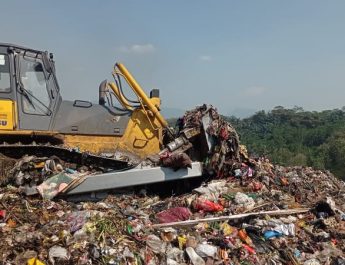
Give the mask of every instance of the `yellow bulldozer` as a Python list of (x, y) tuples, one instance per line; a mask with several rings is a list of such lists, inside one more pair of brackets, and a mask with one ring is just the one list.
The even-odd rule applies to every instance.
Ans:
[[(133, 161), (140, 161), (152, 155), (156, 155), (168, 148), (171, 152), (184, 146), (190, 146), (189, 139), (201, 133), (192, 129), (187, 130), (174, 139), (167, 146), (163, 142), (163, 131), (171, 135), (167, 122), (160, 112), (159, 90), (153, 90), (147, 95), (123, 64), (116, 63), (112, 72), (114, 78), (113, 82), (104, 81), (100, 84), (98, 104), (87, 101), (78, 100), (70, 101), (62, 99), (55, 69), (55, 64), (51, 53), (23, 47), (17, 45), (0, 43), (0, 153), (6, 157), (19, 158), (25, 155), (50, 156), (54, 155), (79, 164), (93, 164), (114, 170), (86, 181), (73, 192), (78, 193), (97, 190), (198, 176), (202, 173), (201, 163), (193, 162), (191, 168), (183, 169), (176, 172), (169, 169), (159, 167), (151, 168), (130, 168), (129, 164), (133, 165)], [(128, 98), (123, 91), (123, 83), (128, 84), (136, 96), (135, 100)]]
[[(162, 129), (167, 127), (167, 123), (160, 113), (159, 90), (152, 90), (149, 98), (123, 64), (116, 64), (113, 73), (116, 82), (102, 82), (99, 89), (99, 104), (79, 100), (71, 101), (62, 100), (55, 72), (55, 67), (52, 54), (8, 44), (0, 44), (0, 136), (12, 143), (19, 140), (23, 143), (40, 142), (62, 143), (65, 147), (78, 147), (82, 151), (87, 151), (96, 154), (111, 152), (118, 150), (136, 155), (142, 158), (150, 154), (156, 153), (160, 150), (162, 141)], [(136, 101), (129, 100), (123, 93), (120, 76), (130, 85), (137, 97)], [(122, 104), (122, 109), (112, 104), (114, 96)]]

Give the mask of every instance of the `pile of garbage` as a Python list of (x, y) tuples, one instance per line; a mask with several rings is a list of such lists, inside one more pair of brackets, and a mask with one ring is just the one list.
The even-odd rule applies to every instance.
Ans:
[[(74, 180), (93, 173), (90, 169), (79, 167), (73, 169), (55, 158), (26, 157), (16, 163), (12, 171), (14, 177), (11, 183), (0, 188), (0, 256), (1, 264), (148, 264), (191, 264), (196, 265), (237, 264), (301, 264), (310, 265), (325, 264), (336, 265), (345, 264), (345, 184), (327, 171), (316, 170), (309, 167), (285, 167), (274, 165), (266, 158), (249, 159), (240, 145), (234, 129), (217, 116), (217, 123), (212, 124), (214, 144), (205, 162), (207, 170), (213, 176), (199, 187), (181, 195), (160, 197), (147, 191), (138, 193), (128, 192), (113, 194), (98, 202), (72, 202), (60, 199), (57, 195), (76, 184)], [(51, 171), (56, 178), (44, 178)], [(29, 191), (34, 185), (39, 195)], [(183, 127), (192, 124), (185, 118)], [(200, 119), (196, 119), (196, 126), (200, 126)]]

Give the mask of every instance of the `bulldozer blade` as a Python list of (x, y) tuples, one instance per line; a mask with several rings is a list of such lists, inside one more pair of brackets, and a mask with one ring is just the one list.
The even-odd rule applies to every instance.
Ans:
[(87, 176), (82, 183), (81, 183), (76, 187), (66, 193), (67, 196), (71, 195), (94, 192), (117, 189), (126, 187), (164, 182), (176, 180), (180, 180), (202, 176), (202, 164), (199, 162), (193, 162), (191, 168), (183, 168), (176, 171), (170, 168), (162, 167), (158, 167), (136, 168), (129, 170), (117, 172), (111, 172), (102, 174), (94, 175)]

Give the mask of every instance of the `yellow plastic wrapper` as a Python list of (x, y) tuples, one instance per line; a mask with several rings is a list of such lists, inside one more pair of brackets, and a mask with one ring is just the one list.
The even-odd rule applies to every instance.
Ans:
[(183, 249), (183, 248), (186, 243), (187, 239), (185, 235), (181, 236), (178, 236), (178, 240), (179, 248), (182, 249)]
[(234, 232), (234, 228), (227, 223), (226, 222), (222, 224), (220, 225), (222, 226), (220, 226), (224, 235), (224, 236), (228, 236), (232, 234)]
[(306, 225), (306, 224), (304, 220), (302, 220), (298, 222), (297, 225), (297, 226), (302, 228), (307, 226)]
[(36, 258), (32, 258), (27, 261), (27, 265), (44, 265), (46, 264), (42, 262)]
[(44, 160), (43, 162), (37, 163), (35, 163), (34, 168), (38, 169), (39, 168), (43, 168), (45, 164)]

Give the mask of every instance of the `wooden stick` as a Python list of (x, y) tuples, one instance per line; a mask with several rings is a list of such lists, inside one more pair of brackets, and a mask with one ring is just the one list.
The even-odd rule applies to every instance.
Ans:
[(273, 204), (273, 202), (266, 202), (268, 203), (264, 203), (255, 207), (250, 210), (247, 210), (242, 213), (247, 213), (253, 210), (255, 210), (268, 205)]
[(193, 225), (204, 222), (224, 221), (227, 220), (239, 219), (252, 216), (267, 215), (285, 215), (303, 213), (310, 211), (310, 208), (295, 208), (297, 209), (280, 210), (272, 211), (268, 211), (254, 212), (241, 214), (225, 216), (215, 217), (205, 218), (194, 220), (189, 220), (176, 222), (157, 224), (151, 225), (152, 228), (170, 227), (173, 226), (186, 226)]

